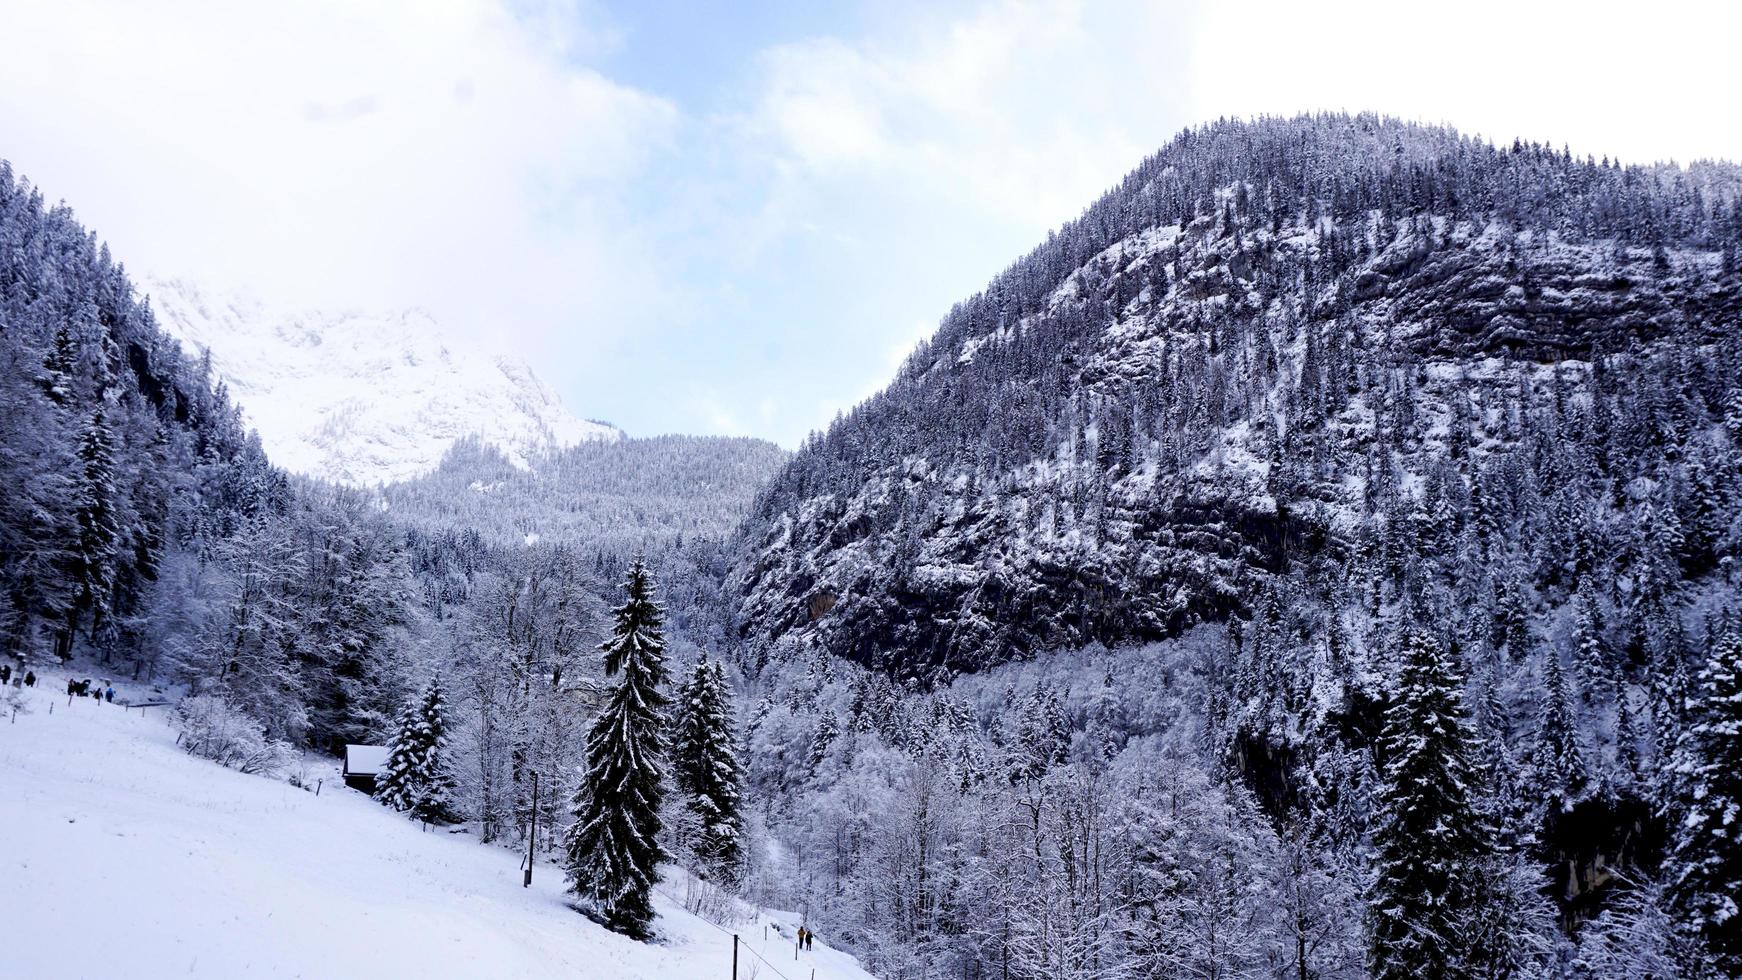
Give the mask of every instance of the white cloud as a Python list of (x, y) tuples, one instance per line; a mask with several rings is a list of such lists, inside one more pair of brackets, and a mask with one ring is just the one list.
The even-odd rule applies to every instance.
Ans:
[(604, 42), (572, 32), (547, 39), (534, 28), (549, 18), (523, 19), (492, 0), (300, 0), (294, 4), (192, 0), (169, 4), (54, 0), (12, 5), (6, 16), (10, 44), (0, 64), (0, 151), (53, 197), (63, 197), (134, 266), (251, 286), (273, 297), (311, 304), (424, 305), (463, 329), (510, 331), (524, 344), (573, 346), (575, 337), (553, 338), (558, 329), (622, 315), (612, 300), (637, 273), (640, 244), (616, 199), (622, 185), (679, 124), (674, 107), (573, 63), (572, 53)]
[(928, 14), (878, 35), (850, 42), (828, 37), (778, 46), (762, 54), (764, 86), (751, 124), (802, 177), (868, 179), (959, 202), (1004, 219), (1042, 230), (1072, 216), (1169, 135), (1178, 118), (1169, 98), (1180, 75), (1178, 52), (1191, 17), (1180, 10), (1134, 0), (999, 0), (956, 20)]
[(1538, 0), (1471, 0), (1451, 6), (1394, 3), (1387, 0), (1345, 0), (1332, 8), (1283, 0), (1250, 0), (1244, 3), (1207, 5), (1199, 40), (1193, 46), (1191, 103), (1200, 117), (1326, 109), (1373, 110), (1429, 122), (1444, 122), (1502, 143), (1521, 138), (1636, 162), (1742, 156), (1742, 119), (1729, 104), (1738, 90), (1734, 47), (1742, 31), (1742, 6), (1705, 0), (1659, 0), (1648, 5), (1601, 0), (1573, 3)]

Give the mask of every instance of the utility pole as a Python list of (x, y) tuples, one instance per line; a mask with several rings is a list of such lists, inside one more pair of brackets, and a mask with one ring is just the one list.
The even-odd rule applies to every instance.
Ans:
[(733, 947), (732, 970), (732, 980), (738, 980), (738, 967), (739, 953), (738, 949), (740, 940), (738, 934), (733, 934), (734, 943)]
[(538, 773), (533, 770), (532, 775), (533, 784), (532, 805), (527, 855), (523, 883), (523, 887), (529, 887), (532, 880), (537, 823), (538, 789)]

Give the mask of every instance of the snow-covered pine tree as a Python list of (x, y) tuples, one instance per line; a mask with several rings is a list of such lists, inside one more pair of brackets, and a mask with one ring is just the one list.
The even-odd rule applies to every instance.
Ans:
[(1638, 785), (1644, 774), (1640, 744), (1641, 737), (1636, 711), (1632, 702), (1632, 694), (1624, 676), (1618, 670), (1614, 684), (1616, 694), (1615, 740), (1618, 774), (1625, 784)]
[[(68, 613), (67, 634), (62, 643), (68, 643), (85, 613), (89, 613), (91, 633), (103, 626), (110, 607), (118, 557), (120, 533), (115, 514), (116, 487), (112, 432), (102, 408), (97, 408), (80, 433), (78, 453), (79, 468), (74, 490), (74, 535), (70, 558), (69, 577), (75, 585), (73, 604)], [(71, 650), (64, 647), (61, 652), (64, 657)]]
[(1453, 658), (1425, 628), (1413, 623), (1402, 628), (1398, 683), (1383, 723), (1379, 819), (1372, 836), (1377, 857), (1377, 879), (1370, 898), (1370, 967), (1376, 980), (1428, 977), (1451, 978), (1474, 975), (1467, 956), (1473, 939), (1463, 934), (1462, 915), (1480, 893), (1477, 867), (1491, 849), (1475, 799), (1473, 753), (1463, 702), (1462, 678)]
[(1574, 661), (1577, 672), (1582, 701), (1588, 703), (1604, 692), (1615, 693), (1611, 683), (1614, 673), (1602, 636), (1603, 626), (1600, 612), (1595, 595), (1588, 581), (1578, 591), (1574, 606)]
[(741, 790), (743, 776), (734, 732), (729, 692), (722, 665), (703, 656), (682, 691), (672, 756), (674, 781), (702, 826), (697, 851), (708, 876), (731, 883), (741, 858)]
[(78, 348), (68, 323), (63, 320), (56, 329), (52, 345), (44, 359), (44, 368), (39, 382), (48, 398), (57, 405), (64, 406), (72, 402), (75, 394), (74, 388), (78, 357)]
[(833, 712), (823, 712), (819, 718), (811, 740), (811, 745), (807, 761), (813, 773), (820, 768), (828, 756), (829, 750), (840, 733), (839, 724)]
[(1725, 406), (1723, 417), (1723, 422), (1733, 439), (1742, 440), (1742, 386), (1738, 386), (1732, 392)]
[(426, 687), (418, 701), (408, 706), (400, 717), (376, 796), (384, 804), (424, 822), (450, 822), (454, 816), (452, 802), (454, 783), (449, 769), (445, 698), (439, 674)]
[(376, 781), (375, 799), (399, 812), (410, 810), (416, 798), (414, 774), (418, 765), (418, 712), (416, 703), (407, 703), (396, 721), (394, 737), (389, 742), (387, 759)]
[(1544, 656), (1544, 687), (1537, 741), (1532, 754), (1532, 787), (1551, 807), (1568, 808), (1581, 797), (1588, 781), (1588, 774), (1571, 708), (1571, 698), (1558, 651), (1548, 647)]
[(620, 677), (603, 711), (592, 724), (587, 737), (587, 768), (573, 798), (574, 821), (564, 837), (565, 867), (571, 891), (597, 906), (609, 928), (638, 939), (648, 939), (654, 915), (650, 896), (664, 852), (658, 841), (666, 754), (663, 708), (669, 700), (661, 690), (667, 675), (662, 628), (663, 610), (653, 599), (654, 584), (643, 559), (636, 558), (625, 581), (626, 601), (614, 611), (615, 625), (611, 637), (602, 644), (607, 675)]
[(1742, 818), (1742, 631), (1730, 628), (1713, 644), (1690, 704), (1690, 726), (1680, 746), (1675, 764), (1680, 796), (1668, 874), (1673, 897), (1687, 927), (1704, 939), (1711, 961), (1719, 976), (1742, 976)]
[(1069, 728), (1065, 721), (1055, 692), (1040, 687), (1030, 694), (1023, 707), (1014, 741), (1009, 749), (1008, 767), (1010, 783), (1039, 780), (1053, 767), (1064, 762), (1069, 745)]

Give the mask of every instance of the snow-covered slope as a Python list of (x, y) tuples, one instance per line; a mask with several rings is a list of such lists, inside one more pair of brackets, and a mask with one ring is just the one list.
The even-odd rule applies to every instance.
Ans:
[[(319, 796), (270, 779), (239, 774), (180, 753), (160, 708), (145, 714), (39, 689), (22, 693), (28, 711), (0, 727), (0, 874), (0, 976), (41, 978), (110, 977), (583, 977), (601, 980), (709, 980), (730, 976), (732, 936), (659, 896), (658, 944), (640, 944), (606, 931), (569, 908), (558, 869), (540, 864), (531, 889), (523, 889), (514, 853), (459, 835), (424, 832), (328, 775)], [(745, 941), (740, 976), (776, 976), (757, 953), (793, 978), (869, 980), (851, 957), (820, 945), (794, 959), (791, 918), (773, 913), (735, 927)]]
[(573, 417), (524, 362), (489, 352), (449, 333), (426, 313), (414, 310), (391, 314), (315, 312), (276, 308), (251, 297), (206, 289), (180, 279), (147, 279), (144, 285), (162, 327), (193, 355), (209, 348), (215, 369), (258, 432), (271, 460), (289, 470), (340, 482), (367, 485), (407, 479), (433, 470), (456, 439), (471, 434), (499, 447), (518, 465), (540, 450), (571, 446), (586, 439), (617, 439), (618, 429)]

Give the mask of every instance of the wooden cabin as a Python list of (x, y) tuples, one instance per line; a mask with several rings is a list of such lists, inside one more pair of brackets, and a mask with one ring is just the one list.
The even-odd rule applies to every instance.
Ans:
[(384, 746), (347, 744), (345, 748), (342, 773), (346, 786), (371, 794), (375, 792), (377, 776), (385, 769), (389, 749)]

